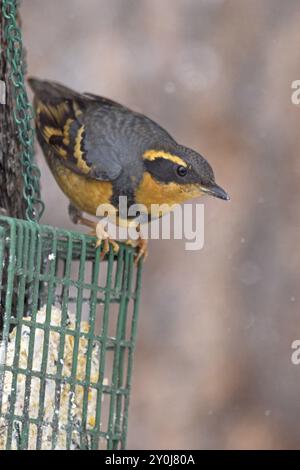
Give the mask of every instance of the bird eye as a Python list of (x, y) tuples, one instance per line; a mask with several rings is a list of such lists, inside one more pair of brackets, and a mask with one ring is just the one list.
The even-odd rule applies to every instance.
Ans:
[(186, 176), (187, 172), (187, 168), (183, 166), (178, 166), (177, 169), (177, 174), (181, 177), (182, 177)]

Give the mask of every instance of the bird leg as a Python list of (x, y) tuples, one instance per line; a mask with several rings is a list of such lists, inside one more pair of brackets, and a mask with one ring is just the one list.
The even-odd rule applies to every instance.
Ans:
[[(137, 265), (139, 261), (143, 256), (144, 260), (147, 258), (148, 254), (148, 240), (143, 238), (142, 238), (141, 234), (140, 234), (138, 239), (136, 240), (127, 240), (126, 244), (132, 246), (137, 249), (137, 251), (135, 261), (135, 265)], [(140, 227), (141, 226), (137, 227), (137, 231), (140, 233)]]
[(88, 227), (92, 229), (89, 233), (90, 236), (96, 236), (97, 238), (96, 244), (96, 248), (100, 246), (103, 241), (103, 248), (101, 254), (101, 258), (104, 258), (109, 251), (110, 244), (112, 246), (113, 250), (116, 254), (119, 250), (119, 246), (116, 241), (110, 238), (107, 232), (101, 223), (102, 222), (96, 222), (86, 218), (82, 216), (82, 212), (70, 203), (69, 206), (69, 214), (72, 222), (76, 224), (80, 224)]
[(86, 226), (95, 230), (96, 224), (97, 226), (96, 222), (91, 220), (84, 217), (83, 216), (81, 211), (75, 206), (71, 203), (70, 203), (68, 208), (68, 212), (71, 220), (74, 224), (80, 224)]
[[(88, 227), (92, 229), (89, 233), (89, 235), (97, 237), (96, 248), (100, 246), (103, 241), (103, 248), (101, 254), (102, 259), (109, 251), (109, 246), (112, 245), (113, 250), (116, 254), (119, 250), (119, 246), (116, 241), (110, 238), (107, 232), (101, 223), (93, 221), (84, 217), (83, 216), (81, 211), (70, 203), (69, 206), (69, 214), (71, 219), (74, 224), (80, 224)], [(128, 240), (127, 244), (132, 246), (136, 248), (137, 252), (135, 260), (136, 266), (142, 257), (146, 259), (148, 255), (148, 240), (143, 239), (140, 234), (138, 240)], [(141, 226), (137, 227), (137, 231), (140, 232), (140, 227)]]

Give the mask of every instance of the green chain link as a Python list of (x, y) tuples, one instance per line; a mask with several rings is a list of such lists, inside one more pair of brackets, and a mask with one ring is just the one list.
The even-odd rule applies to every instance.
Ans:
[(34, 131), (32, 126), (33, 110), (28, 100), (24, 81), (25, 70), (24, 55), (22, 43), (22, 34), (17, 22), (17, 11), (19, 4), (19, 0), (2, 0), (2, 13), (6, 21), (5, 34), (5, 39), (7, 43), (6, 50), (6, 55), (7, 61), (10, 66), (10, 77), (16, 105), (14, 112), (14, 117), (18, 130), (18, 134), (21, 147), (21, 159), (23, 167), (24, 186), (23, 193), (27, 205), (26, 212), (26, 218), (31, 221), (39, 221), (44, 209), (44, 204), (40, 198), (40, 172), (34, 161)]

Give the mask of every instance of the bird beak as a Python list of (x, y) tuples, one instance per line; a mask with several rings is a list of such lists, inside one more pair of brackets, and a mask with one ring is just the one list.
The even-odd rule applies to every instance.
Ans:
[(223, 200), (230, 200), (230, 198), (229, 196), (221, 187), (214, 183), (213, 183), (208, 186), (202, 187), (201, 186), (201, 190), (205, 193), (212, 196), (219, 198)]

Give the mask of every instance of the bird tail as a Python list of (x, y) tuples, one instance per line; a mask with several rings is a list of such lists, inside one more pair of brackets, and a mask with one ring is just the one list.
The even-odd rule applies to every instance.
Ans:
[(76, 99), (80, 98), (80, 94), (73, 90), (60, 84), (60, 83), (53, 81), (40, 80), (32, 77), (27, 80), (36, 97), (43, 102), (60, 99)]

